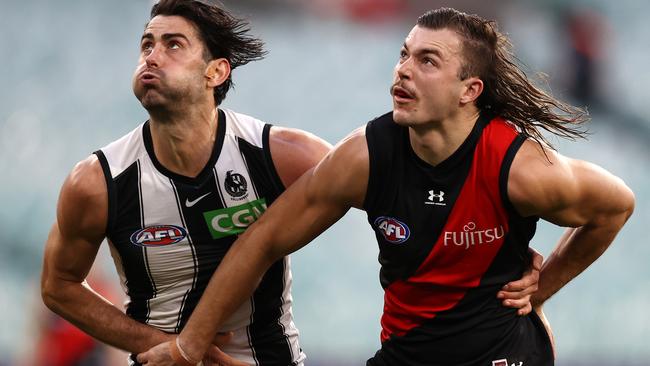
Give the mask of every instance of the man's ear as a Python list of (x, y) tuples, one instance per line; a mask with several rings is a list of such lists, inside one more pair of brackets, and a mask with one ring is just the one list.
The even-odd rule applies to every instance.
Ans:
[(214, 88), (222, 84), (227, 80), (230, 75), (231, 70), (230, 65), (227, 59), (223, 58), (220, 58), (209, 61), (205, 71), (205, 77), (207, 82), (206, 86)]
[(460, 97), (460, 103), (465, 104), (474, 102), (481, 94), (483, 90), (484, 86), (483, 82), (480, 78), (476, 77), (470, 77), (463, 81), (464, 84), (463, 91)]

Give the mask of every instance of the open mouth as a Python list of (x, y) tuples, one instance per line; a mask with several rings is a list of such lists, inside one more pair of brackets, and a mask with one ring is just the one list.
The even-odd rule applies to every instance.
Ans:
[(397, 86), (396, 86), (394, 87), (393, 88), (393, 96), (394, 96), (396, 100), (406, 101), (413, 100), (414, 98), (413, 94), (411, 93), (407, 90), (401, 87)]

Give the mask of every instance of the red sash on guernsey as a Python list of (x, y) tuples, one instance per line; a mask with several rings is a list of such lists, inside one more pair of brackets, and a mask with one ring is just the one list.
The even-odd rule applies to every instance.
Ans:
[(495, 118), (485, 127), (474, 151), (474, 157), (470, 171), (445, 225), (432, 250), (413, 276), (405, 280), (397, 280), (386, 287), (384, 311), (381, 322), (382, 327), (381, 342), (385, 341), (391, 336), (402, 336), (425, 321), (434, 318), (439, 312), (451, 309), (464, 297), (468, 290), (479, 286), (481, 279), (499, 251), (509, 230), (507, 213), (501, 198), (499, 177), (502, 162), (510, 145), (517, 136), (517, 132), (513, 126), (501, 118)]

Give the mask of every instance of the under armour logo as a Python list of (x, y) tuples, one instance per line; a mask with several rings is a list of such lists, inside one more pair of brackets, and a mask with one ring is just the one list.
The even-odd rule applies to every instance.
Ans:
[[(492, 361), (492, 366), (508, 366), (509, 364), (507, 360), (508, 359), (499, 359), (501, 360), (496, 360)], [(524, 365), (523, 361), (520, 361), (519, 364), (512, 363), (510, 366), (522, 366)]]
[(439, 191), (439, 193), (437, 193), (433, 190), (429, 190), (428, 192), (429, 196), (428, 197), (428, 201), (425, 201), (425, 204), (430, 204), (444, 206), (447, 204), (443, 202), (445, 193), (444, 191)]

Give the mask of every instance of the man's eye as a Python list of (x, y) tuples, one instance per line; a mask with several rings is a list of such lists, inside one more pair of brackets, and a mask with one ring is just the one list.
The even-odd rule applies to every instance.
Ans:
[(179, 49), (181, 47), (179, 43), (177, 42), (172, 42), (169, 44), (169, 48), (172, 49)]

